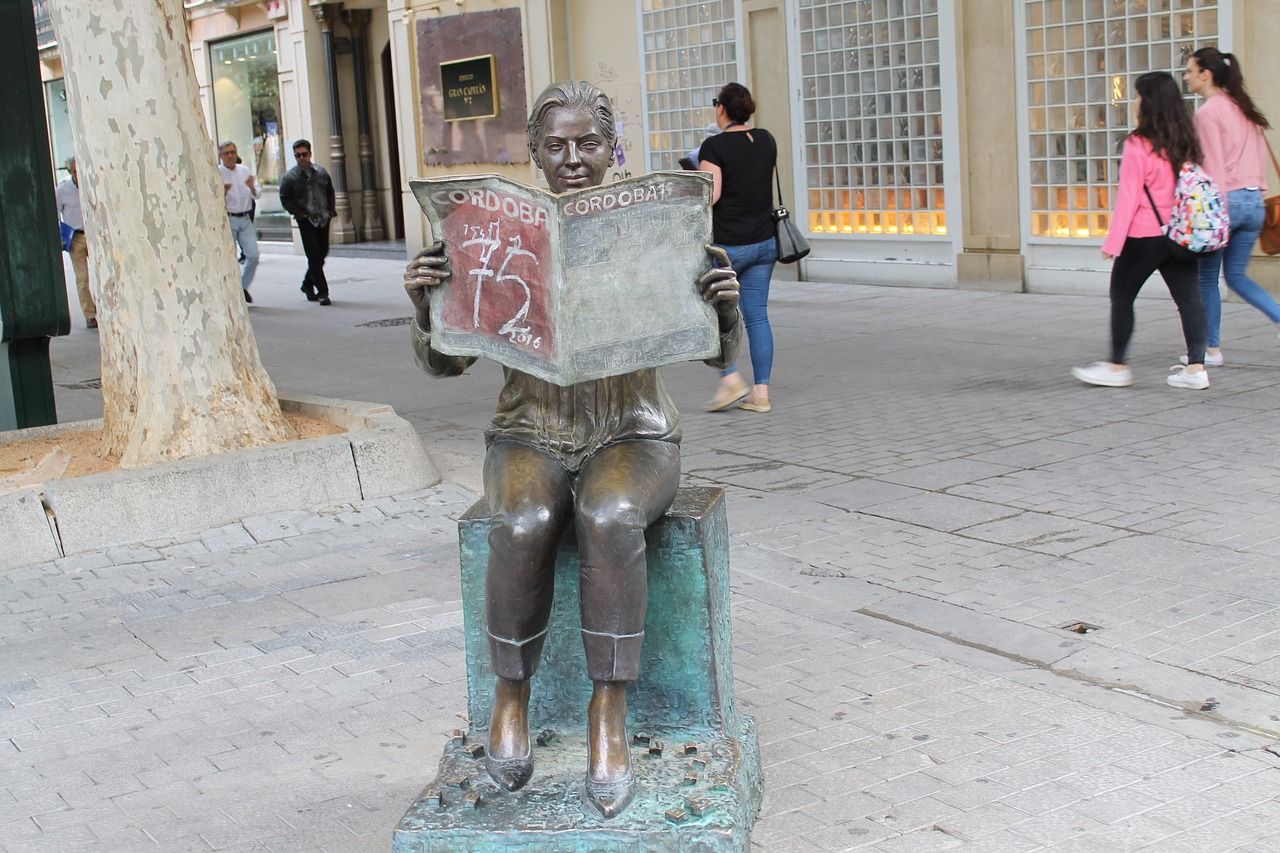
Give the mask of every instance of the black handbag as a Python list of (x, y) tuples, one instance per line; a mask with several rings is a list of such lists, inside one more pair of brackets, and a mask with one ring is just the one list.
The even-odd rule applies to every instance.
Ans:
[(775, 163), (774, 174), (778, 192), (778, 206), (771, 211), (770, 215), (775, 224), (778, 262), (784, 264), (796, 263), (810, 253), (810, 247), (805, 237), (796, 223), (790, 216), (788, 209), (783, 205), (780, 181), (776, 166), (777, 148), (775, 140)]
[(770, 214), (776, 225), (776, 235), (778, 262), (784, 264), (795, 263), (810, 253), (810, 247), (795, 221), (790, 218), (789, 211), (784, 207), (776, 207)]

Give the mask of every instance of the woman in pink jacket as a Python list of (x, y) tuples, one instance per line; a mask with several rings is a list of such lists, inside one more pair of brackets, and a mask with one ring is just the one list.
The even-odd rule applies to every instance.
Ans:
[(1208, 330), (1206, 365), (1221, 365), (1225, 361), (1220, 349), (1221, 298), (1218, 283), (1220, 270), (1224, 272), (1228, 287), (1280, 326), (1280, 306), (1263, 288), (1247, 276), (1247, 267), (1264, 220), (1266, 184), (1266, 144), (1262, 132), (1271, 125), (1249, 97), (1236, 57), (1208, 46), (1195, 52), (1187, 64), (1184, 80), (1189, 91), (1206, 99), (1194, 117), (1204, 157), (1201, 164), (1226, 196), (1230, 225), (1230, 241), (1224, 249), (1202, 255), (1199, 264), (1199, 291), (1205, 308)]
[[(1186, 365), (1174, 365), (1166, 383), (1178, 388), (1205, 389), (1210, 385), (1204, 367), (1206, 320), (1197, 285), (1197, 260), (1180, 261), (1173, 256), (1170, 242), (1162, 233), (1161, 222), (1168, 222), (1173, 208), (1176, 176), (1185, 160), (1199, 162), (1201, 155), (1194, 127), (1174, 78), (1166, 72), (1149, 72), (1135, 80), (1137, 127), (1124, 142), (1118, 189), (1107, 238), (1102, 248), (1104, 258), (1114, 259), (1110, 282), (1112, 359), (1072, 369), (1074, 377), (1092, 385), (1119, 387), (1132, 385), (1132, 372), (1124, 360), (1134, 326), (1134, 300), (1151, 274), (1158, 269), (1178, 307), (1187, 348)], [(1148, 198), (1148, 191), (1159, 209), (1159, 219)]]

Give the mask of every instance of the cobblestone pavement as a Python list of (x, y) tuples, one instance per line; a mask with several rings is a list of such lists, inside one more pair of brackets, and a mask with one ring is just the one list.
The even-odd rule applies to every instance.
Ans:
[[(700, 364), (669, 368), (666, 378), (685, 414), (684, 468), (688, 483), (729, 489), (738, 703), (759, 722), (767, 790), (752, 844), (760, 851), (1269, 851), (1280, 849), (1280, 493), (1274, 410), (1280, 405), (1280, 343), (1265, 318), (1241, 304), (1225, 305), (1227, 367), (1213, 370), (1209, 392), (1169, 389), (1162, 378), (1180, 350), (1176, 311), (1156, 280), (1140, 304), (1132, 389), (1099, 389), (1076, 384), (1067, 369), (1105, 354), (1107, 301), (1101, 297), (991, 294), (776, 281), (771, 305), (778, 349), (772, 414), (701, 412), (716, 377)], [(255, 518), (179, 540), (147, 543), (0, 573), (0, 850), (384, 851), (397, 818), (431, 776), (448, 733), (462, 723), (466, 697), (454, 519), (478, 496), (481, 438), (501, 377), (491, 364), (454, 380), (430, 380), (411, 364), (397, 262), (330, 259), (335, 306), (321, 309), (300, 297), (301, 259), (264, 255), (251, 313), (266, 365), (280, 388), (389, 403), (413, 422), (448, 476), (439, 487), (391, 499)], [(62, 419), (98, 415), (96, 338), (80, 328), (52, 345)]]

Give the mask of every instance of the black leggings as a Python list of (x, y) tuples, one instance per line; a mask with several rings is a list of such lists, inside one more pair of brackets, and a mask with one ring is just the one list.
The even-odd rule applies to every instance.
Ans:
[(1207, 320), (1198, 287), (1198, 264), (1196, 259), (1181, 261), (1174, 258), (1167, 238), (1163, 236), (1128, 237), (1119, 256), (1114, 261), (1110, 282), (1112, 348), (1111, 362), (1124, 365), (1128, 345), (1134, 329), (1134, 302), (1140, 290), (1154, 271), (1159, 270), (1180, 313), (1189, 364), (1203, 364), (1207, 339)]

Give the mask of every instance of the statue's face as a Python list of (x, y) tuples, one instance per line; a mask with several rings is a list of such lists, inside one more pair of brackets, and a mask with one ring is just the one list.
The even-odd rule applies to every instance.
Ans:
[(536, 152), (536, 161), (542, 168), (550, 189), (557, 193), (601, 185), (612, 160), (613, 153), (609, 148), (593, 114), (580, 109), (556, 108), (549, 111), (546, 117), (543, 136)]

